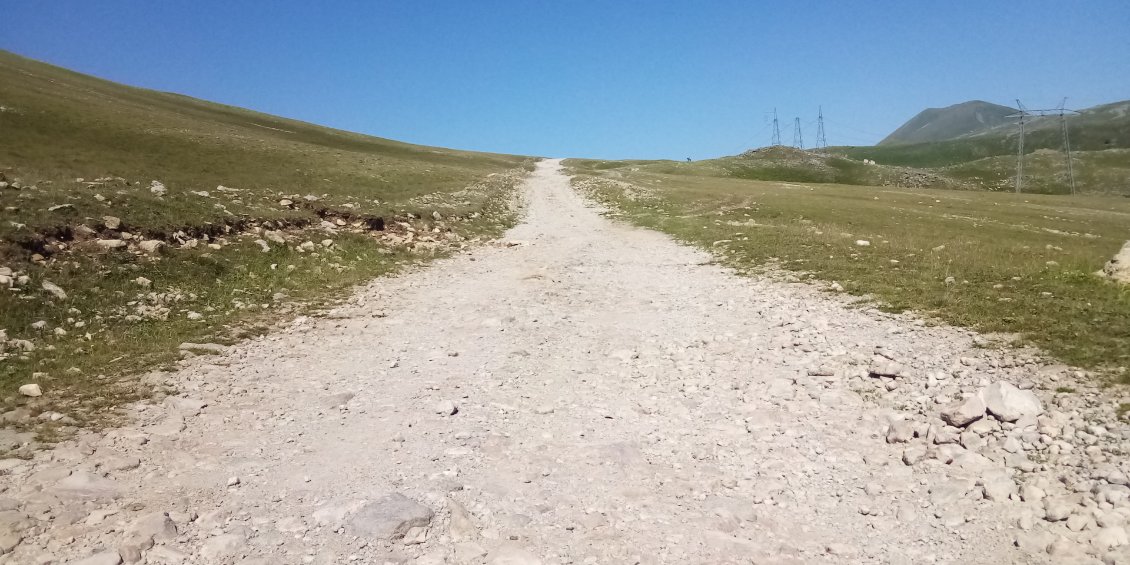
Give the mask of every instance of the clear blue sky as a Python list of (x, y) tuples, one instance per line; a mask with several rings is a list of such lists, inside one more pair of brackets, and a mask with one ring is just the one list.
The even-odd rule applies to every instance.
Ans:
[(0, 48), (127, 84), (175, 92), (341, 128), (422, 144), (523, 154), (617, 158), (705, 158), (730, 154), (770, 142), (769, 112), (779, 109), (783, 141), (791, 143), (793, 118), (801, 117), (806, 145), (814, 143), (817, 106), (824, 106), (828, 144), (872, 144), (922, 109), (978, 99), (1010, 105), (1018, 96), (1031, 108), (1055, 106), (1064, 95), (1075, 108), (1130, 98), (1130, 1), (909, 1), (868, 3), (828, 1), (757, 2), (724, 0), (695, 2), (487, 0), (309, 1), (0, 0)]

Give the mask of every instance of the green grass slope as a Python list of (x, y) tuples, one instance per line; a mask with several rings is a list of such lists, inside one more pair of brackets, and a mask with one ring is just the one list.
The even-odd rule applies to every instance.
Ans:
[(905, 167), (866, 164), (839, 154), (800, 150), (792, 147), (776, 146), (747, 151), (740, 155), (692, 162), (666, 161), (606, 161), (577, 159), (571, 161), (576, 167), (594, 171), (646, 172), (664, 174), (713, 177), (751, 180), (846, 184), (850, 185), (961, 188), (973, 187), (958, 180), (929, 171)]
[[(125, 86), (0, 52), (0, 425), (66, 430), (85, 421), (103, 421), (117, 404), (151, 392), (136, 379), (137, 371), (176, 360), (180, 342), (232, 341), (339, 295), (358, 283), (500, 233), (511, 221), (513, 192), (534, 159), (420, 146), (352, 133), (181, 96)], [(35, 382), (45, 390), (43, 398), (26, 398), (15, 393), (20, 385)], [(62, 421), (43, 423), (35, 416), (48, 409), (68, 414)]]
[[(885, 165), (929, 168), (949, 166), (991, 157), (1016, 155), (1018, 143), (1018, 128), (1014, 122), (987, 129), (977, 135), (922, 143), (888, 144), (875, 146), (837, 147), (830, 149), (855, 160), (869, 159)], [(1102, 151), (1110, 149), (1130, 149), (1130, 100), (1086, 109), (1067, 119), (1071, 147), (1076, 151)], [(1060, 122), (1057, 116), (1032, 119), (1028, 124), (1025, 139), (1025, 152), (1032, 153), (1042, 150), (1062, 150), (1063, 144)]]
[[(123, 178), (116, 182), (132, 192), (126, 209), (118, 209), (124, 221), (155, 228), (222, 221), (233, 214), (268, 216), (294, 214), (267, 205), (279, 192), (326, 195), (326, 205), (355, 204), (357, 212), (381, 215), (395, 211), (387, 203), (404, 201), (421, 194), (461, 186), (484, 174), (519, 165), (524, 158), (418, 146), (341, 131), (177, 95), (128, 87), (0, 52), (0, 165), (4, 177), (51, 189), (24, 193), (16, 203), (13, 194), (2, 193), (0, 200), (6, 207), (18, 203), (20, 222), (32, 229), (70, 223), (92, 214), (103, 215), (106, 205), (91, 198), (102, 186), (90, 183), (97, 178)], [(217, 185), (231, 186), (268, 199), (242, 198), (243, 202), (225, 203), (226, 212), (211, 206), (197, 206), (189, 190), (213, 190)], [(151, 180), (158, 180), (170, 189), (165, 199), (155, 202), (146, 189)], [(0, 225), (0, 237), (16, 236), (11, 224)], [(48, 212), (51, 206), (70, 203), (71, 207)]]

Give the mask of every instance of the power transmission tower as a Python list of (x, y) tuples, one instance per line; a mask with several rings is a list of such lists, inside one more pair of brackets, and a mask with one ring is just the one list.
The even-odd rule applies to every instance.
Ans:
[(780, 146), (781, 144), (779, 126), (777, 111), (774, 107), (773, 118), (773, 129), (772, 146)]
[(802, 135), (800, 118), (796, 116), (794, 123), (794, 129), (793, 146), (799, 149), (804, 149)]
[(1019, 99), (1016, 99), (1019, 112), (1005, 116), (1008, 117), (1017, 117), (1019, 126), (1018, 156), (1017, 165), (1017, 172), (1015, 184), (1015, 192), (1019, 194), (1022, 190), (1022, 184), (1024, 164), (1024, 147), (1025, 125), (1025, 119), (1029, 113)]
[(1066, 120), (1066, 111), (1064, 107), (1068, 98), (1065, 97), (1061, 102), (1058, 108), (1063, 138), (1065, 155), (1067, 168), (1072, 195), (1076, 194), (1076, 187), (1073, 169), (1071, 150), (1069, 139), (1068, 128)]
[(822, 107), (819, 107), (818, 118), (818, 123), (816, 145), (815, 147), (817, 151), (826, 151), (827, 145), (825, 134), (823, 117), (822, 112)]
[(1024, 151), (1025, 119), (1030, 116), (1047, 116), (1060, 115), (1061, 128), (1066, 156), (1069, 179), (1072, 195), (1076, 190), (1066, 120), (1066, 115), (1076, 115), (1080, 112), (1064, 108), (1067, 99), (1065, 97), (1058, 108), (1050, 109), (1029, 110), (1017, 98), (1018, 112), (1005, 116), (1011, 118), (1018, 118), (1019, 130), (1016, 188), (1017, 193), (1021, 193), (1024, 171)]

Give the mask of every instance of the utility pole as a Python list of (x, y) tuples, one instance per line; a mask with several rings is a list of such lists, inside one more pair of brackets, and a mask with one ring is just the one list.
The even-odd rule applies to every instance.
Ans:
[(826, 151), (827, 145), (824, 127), (824, 121), (822, 113), (822, 107), (819, 107), (818, 116), (818, 123), (816, 145), (816, 151)]
[(779, 126), (777, 111), (774, 107), (773, 118), (773, 129), (772, 146), (780, 146), (781, 144)]
[(1080, 112), (1064, 108), (1066, 97), (1058, 108), (1050, 109), (1029, 110), (1017, 99), (1018, 112), (1005, 116), (1009, 118), (1018, 118), (1019, 129), (1018, 152), (1016, 184), (1016, 192), (1020, 193), (1022, 188), (1024, 169), (1024, 153), (1025, 121), (1028, 116), (1050, 116), (1059, 115), (1067, 163), (1071, 194), (1075, 194), (1076, 190), (1066, 119), (1066, 115), (1076, 115)]
[(794, 123), (794, 129), (793, 146), (799, 149), (804, 149), (803, 141), (802, 137), (800, 117), (796, 117)]

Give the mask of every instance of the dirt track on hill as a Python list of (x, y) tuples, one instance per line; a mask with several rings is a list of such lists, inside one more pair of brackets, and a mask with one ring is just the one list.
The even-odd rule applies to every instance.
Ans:
[[(501, 244), (442, 261), (413, 273), (374, 282), (326, 319), (299, 319), (286, 330), (233, 348), (222, 355), (191, 358), (179, 372), (152, 376), (180, 391), (160, 404), (135, 407), (132, 426), (83, 436), (32, 462), (8, 462), (0, 509), (27, 518), (14, 550), (0, 564), (83, 558), (168, 563), (912, 563), (1065, 562), (1105, 554), (1092, 537), (1126, 523), (1127, 502), (1075, 503), (1070, 512), (1092, 511), (1091, 524), (1077, 532), (1044, 520), (1046, 505), (1024, 486), (1037, 484), (1048, 497), (1072, 495), (1059, 470), (1017, 459), (1005, 440), (1012, 437), (1026, 453), (1036, 419), (1000, 424), (987, 415), (980, 431), (954, 430), (935, 418), (943, 403), (995, 380), (1021, 381), (1039, 368), (975, 346), (973, 334), (949, 328), (929, 328), (867, 309), (852, 309), (809, 286), (739, 276), (711, 264), (709, 256), (660, 235), (609, 221), (571, 190), (556, 161), (545, 161), (527, 184), (525, 218)], [(892, 377), (872, 376), (876, 356), (890, 361)], [(948, 430), (962, 440), (937, 441)]]

